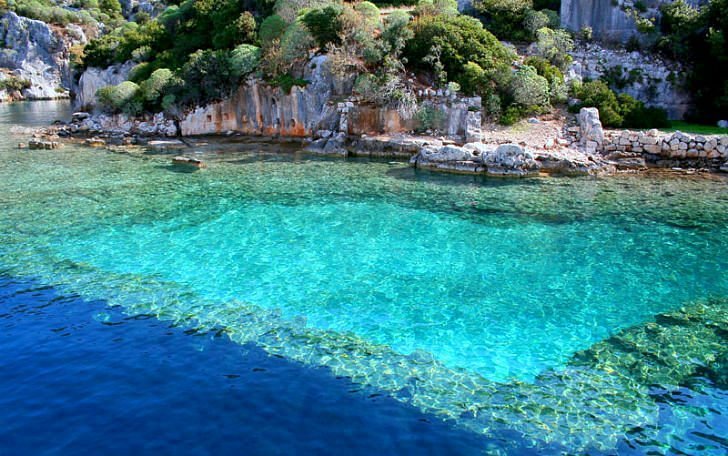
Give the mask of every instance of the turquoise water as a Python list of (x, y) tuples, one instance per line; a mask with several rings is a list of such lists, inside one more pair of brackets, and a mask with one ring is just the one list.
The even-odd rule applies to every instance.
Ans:
[(505, 181), (422, 173), (400, 162), (322, 159), (300, 154), (296, 146), (283, 147), (231, 141), (219, 145), (198, 143), (182, 152), (199, 156), (209, 164), (206, 170), (186, 174), (170, 166), (170, 154), (146, 150), (108, 151), (70, 145), (56, 151), (20, 151), (4, 125), (0, 147), (0, 270), (36, 277), (89, 297), (102, 297), (129, 310), (226, 330), (234, 340), (257, 342), (267, 350), (308, 364), (325, 365), (340, 374), (398, 395), (417, 377), (424, 385), (407, 392), (402, 399), (455, 419), (478, 402), (482, 385), (536, 383), (540, 376), (565, 369), (573, 354), (623, 329), (649, 321), (653, 316), (697, 300), (728, 296), (728, 188), (725, 178), (620, 177), (598, 180), (588, 178)]

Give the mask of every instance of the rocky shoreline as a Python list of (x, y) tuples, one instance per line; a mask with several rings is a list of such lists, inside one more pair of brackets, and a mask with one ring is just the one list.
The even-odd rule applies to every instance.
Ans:
[[(252, 137), (261, 141), (300, 142), (303, 151), (314, 154), (347, 157), (393, 158), (407, 161), (415, 168), (443, 172), (510, 178), (524, 178), (542, 175), (577, 176), (606, 176), (627, 172), (643, 172), (651, 168), (661, 168), (692, 174), (699, 172), (728, 172), (728, 136), (691, 136), (678, 132), (667, 134), (652, 130), (646, 132), (612, 131), (605, 132), (602, 128), (597, 109), (585, 108), (580, 112), (575, 127), (560, 122), (560, 129), (547, 130), (552, 137), (524, 138), (528, 135), (515, 129), (489, 139), (488, 133), (483, 133), (480, 141), (458, 142), (457, 138), (435, 137), (400, 133), (389, 135), (355, 135), (325, 130), (316, 131), (312, 137), (292, 138), (279, 135), (259, 136), (230, 131), (216, 137)], [(148, 120), (130, 119), (121, 123), (109, 116), (77, 112), (68, 123), (58, 122), (52, 126), (35, 131), (18, 131), (14, 133), (32, 133), (33, 138), (24, 146), (30, 149), (55, 149), (62, 145), (62, 139), (80, 140), (90, 147), (123, 146), (157, 146), (182, 152), (188, 145), (181, 138), (178, 123), (159, 114)], [(541, 122), (534, 119), (529, 122), (535, 124)]]

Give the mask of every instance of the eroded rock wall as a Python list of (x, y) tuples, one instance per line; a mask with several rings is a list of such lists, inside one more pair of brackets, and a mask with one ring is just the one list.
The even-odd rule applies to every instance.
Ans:
[(22, 91), (23, 98), (32, 99), (68, 98), (72, 83), (72, 74), (69, 61), (71, 45), (85, 43), (87, 39), (80, 27), (71, 23), (65, 28), (53, 27), (43, 22), (19, 16), (13, 12), (8, 12), (0, 18), (0, 38), (4, 45), (0, 55), (0, 68), (4, 68), (14, 76), (31, 81), (31, 87)]
[(613, 41), (625, 41), (636, 33), (636, 25), (634, 19), (623, 10), (619, 4), (613, 0), (562, 0), (560, 12), (562, 28), (577, 32), (586, 27), (591, 27), (594, 39)]
[(338, 80), (330, 72), (325, 56), (318, 56), (311, 60), (304, 71), (304, 78), (310, 82), (304, 87), (294, 86), (287, 95), (281, 89), (267, 85), (256, 79), (251, 79), (242, 86), (228, 99), (194, 109), (180, 119), (180, 129), (183, 136), (210, 134), (219, 134), (231, 131), (249, 135), (300, 137), (310, 136), (315, 130), (326, 129), (331, 130), (336, 129), (338, 118), (336, 106), (329, 102), (336, 96), (344, 95), (350, 87), (351, 81)]

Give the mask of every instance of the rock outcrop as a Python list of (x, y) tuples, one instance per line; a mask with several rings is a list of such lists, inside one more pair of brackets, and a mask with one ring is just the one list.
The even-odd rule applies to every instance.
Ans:
[(72, 77), (69, 61), (69, 50), (72, 45), (86, 43), (86, 37), (80, 27), (71, 23), (64, 29), (53, 27), (43, 22), (19, 16), (13, 12), (8, 12), (0, 18), (0, 39), (4, 44), (4, 48), (0, 54), (0, 67), (9, 70), (14, 76), (30, 81), (30, 87), (22, 91), (22, 96), (28, 99), (42, 99), (67, 98), (72, 84)]
[(604, 78), (610, 81), (611, 88), (619, 93), (626, 93), (649, 106), (656, 106), (665, 109), (670, 119), (681, 119), (692, 106), (692, 100), (689, 93), (685, 91), (683, 81), (686, 71), (680, 63), (666, 60), (652, 54), (648, 55), (638, 52), (631, 52), (621, 49), (608, 49), (593, 43), (581, 44), (569, 54), (574, 58), (566, 74), (567, 80), (595, 80)]
[(596, 156), (592, 156), (573, 149), (547, 150), (532, 150), (516, 144), (506, 144), (498, 145), (479, 143), (468, 143), (461, 147), (452, 145), (438, 146), (425, 146), (409, 160), (414, 167), (455, 173), (478, 174), (501, 177), (528, 177), (538, 175), (542, 172), (553, 174), (576, 176), (583, 175), (607, 175), (615, 172), (615, 166), (607, 161)]
[(603, 146), (604, 138), (603, 128), (600, 120), (598, 108), (581, 108), (577, 118), (580, 131), (580, 144), (586, 149), (587, 153), (594, 153), (598, 150), (601, 150)]
[(560, 9), (561, 25), (565, 29), (577, 32), (586, 27), (592, 28), (593, 38), (609, 41), (625, 41), (637, 33), (635, 20), (623, 10), (618, 1), (612, 0), (562, 0)]
[(96, 92), (100, 89), (107, 86), (116, 85), (127, 80), (129, 73), (135, 64), (131, 61), (123, 64), (114, 65), (105, 69), (96, 68), (92, 67), (85, 70), (79, 80), (74, 103), (79, 109), (93, 109), (97, 104)]
[(310, 82), (304, 87), (294, 86), (288, 94), (283, 93), (279, 88), (270, 86), (257, 79), (251, 79), (241, 87), (228, 99), (195, 109), (179, 120), (182, 136), (223, 133), (230, 131), (251, 135), (298, 137), (310, 136), (317, 130), (331, 130), (338, 131), (337, 107), (329, 103), (333, 96), (347, 94), (353, 81), (336, 79), (329, 69), (326, 56), (317, 56), (306, 65), (304, 79)]

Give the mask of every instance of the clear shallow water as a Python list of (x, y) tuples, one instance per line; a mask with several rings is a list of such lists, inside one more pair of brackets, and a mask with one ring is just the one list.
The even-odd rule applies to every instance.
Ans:
[[(621, 329), (648, 321), (652, 316), (702, 298), (728, 295), (728, 193), (725, 180), (648, 178), (582, 179), (540, 179), (512, 182), (417, 173), (400, 163), (324, 160), (296, 154), (267, 154), (250, 144), (195, 148), (210, 165), (203, 172), (181, 173), (168, 166), (169, 156), (140, 152), (119, 154), (77, 147), (31, 153), (15, 150), (12, 140), (3, 145), (0, 172), (1, 269), (42, 280), (91, 298), (103, 299), (128, 310), (210, 327), (222, 327), (238, 342), (254, 342), (266, 350), (306, 364), (329, 366), (332, 372), (378, 388), (420, 408), (456, 419), (484, 400), (483, 388), (501, 391), (487, 382), (535, 381), (541, 373), (563, 370), (575, 351), (586, 348)], [(621, 409), (597, 424), (582, 415), (581, 433), (598, 426), (595, 438), (609, 447), (631, 419), (659, 423), (659, 407), (618, 394), (619, 406), (638, 403), (629, 413)], [(560, 427), (556, 435), (531, 437), (567, 445), (594, 445), (586, 439), (566, 437), (575, 422), (551, 418), (512, 426), (527, 434), (545, 423)], [(579, 392), (594, 379), (580, 380), (576, 375)], [(548, 382), (539, 380), (534, 388), (540, 395)], [(492, 419), (505, 419), (498, 410), (489, 410)], [(562, 394), (557, 386), (548, 398)]]

